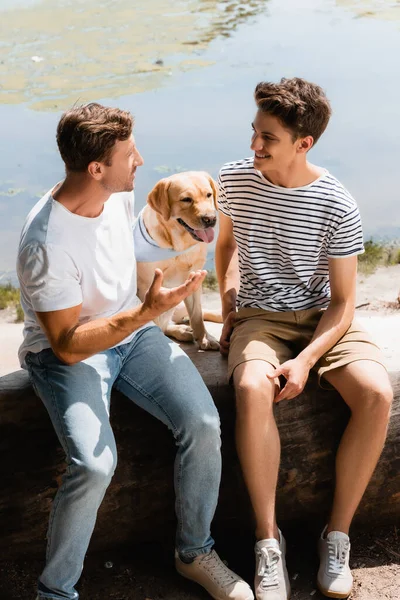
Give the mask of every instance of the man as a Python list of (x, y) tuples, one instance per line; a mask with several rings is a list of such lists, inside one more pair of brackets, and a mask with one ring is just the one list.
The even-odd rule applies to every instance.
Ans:
[[(273, 413), (273, 403), (295, 398), (303, 389), (311, 369), (315, 369), (320, 378), (337, 389), (351, 410), (351, 417), (341, 441), (336, 460), (336, 488), (329, 520), (319, 540), (320, 563), (318, 586), (325, 595), (336, 598), (346, 598), (352, 588), (352, 576), (348, 565), (350, 545), (348, 534), (351, 521), (380, 455), (386, 435), (392, 392), (380, 351), (370, 340), (368, 335), (354, 321), (357, 255), (363, 251), (361, 223), (356, 203), (342, 185), (327, 171), (308, 162), (307, 154), (326, 128), (331, 112), (329, 102), (320, 87), (301, 79), (281, 79), (279, 84), (259, 83), (254, 91), (258, 110), (252, 126), (251, 158), (227, 164), (220, 171), (220, 232), (216, 250), (216, 263), (222, 301), (224, 324), (221, 337), (221, 351), (228, 354), (228, 371), (236, 389), (237, 411), (237, 448), (256, 519), (256, 596), (258, 600), (287, 600), (291, 593), (285, 562), (285, 541), (275, 521), (275, 496), (280, 455), (280, 441)], [(279, 391), (279, 380), (282, 376), (286, 382)]]
[(67, 457), (67, 469), (53, 505), (48, 534), (47, 561), (38, 583), (38, 599), (77, 599), (76, 585), (95, 523), (97, 511), (116, 466), (116, 446), (109, 420), (110, 397), (112, 385), (170, 428), (178, 445), (175, 468), (175, 481), (178, 527), (176, 541), (176, 567), (180, 574), (199, 583), (216, 599), (252, 600), (253, 595), (249, 586), (225, 566), (213, 549), (210, 527), (217, 500), (220, 478), (220, 437), (218, 413), (200, 375), (183, 351), (161, 333), (152, 320), (184, 299), (201, 285), (205, 271), (192, 272), (184, 284), (172, 289), (162, 288), (163, 274), (158, 269), (142, 304), (136, 296), (136, 266), (133, 243), (133, 190), (137, 167), (144, 164), (132, 134), (133, 121), (130, 113), (93, 103), (67, 111), (58, 123), (57, 138), (60, 153), (66, 167), (66, 178), (45, 195), (30, 212), (22, 232), (18, 258), (18, 273), (25, 316), (24, 340), (20, 350), (21, 364), (28, 368), (35, 389), (45, 405)]

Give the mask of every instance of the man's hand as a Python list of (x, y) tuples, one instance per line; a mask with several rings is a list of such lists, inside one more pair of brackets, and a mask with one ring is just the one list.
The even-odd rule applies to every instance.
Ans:
[(227, 316), (224, 322), (221, 334), (220, 341), (220, 350), (221, 354), (226, 355), (229, 353), (230, 339), (233, 329), (234, 323), (236, 316), (236, 311), (231, 311)]
[(205, 270), (200, 270), (190, 273), (186, 281), (180, 286), (173, 288), (168, 288), (162, 287), (163, 279), (163, 272), (156, 268), (153, 281), (150, 286), (145, 295), (143, 306), (144, 310), (149, 313), (150, 319), (155, 318), (178, 305), (182, 301), (198, 289), (202, 283), (207, 273)]
[(267, 374), (267, 377), (272, 380), (282, 375), (286, 380), (286, 384), (277, 395), (273, 401), (277, 403), (285, 399), (292, 399), (300, 394), (304, 388), (308, 378), (310, 368), (309, 365), (298, 357), (297, 358), (287, 361), (278, 367), (273, 374)]

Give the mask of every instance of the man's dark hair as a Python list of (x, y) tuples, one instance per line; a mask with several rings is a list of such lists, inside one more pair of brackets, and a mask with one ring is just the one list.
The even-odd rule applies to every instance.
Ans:
[(57, 128), (57, 142), (60, 153), (68, 171), (84, 172), (91, 161), (98, 161), (110, 166), (113, 147), (116, 142), (128, 139), (131, 135), (134, 121), (131, 113), (115, 108), (106, 107), (96, 103), (90, 103), (82, 106), (74, 107), (63, 114)]
[(277, 117), (285, 127), (292, 132), (293, 140), (311, 135), (315, 144), (326, 128), (332, 112), (330, 104), (322, 88), (301, 78), (294, 78), (290, 79), (282, 78), (280, 83), (261, 82), (256, 86), (254, 95), (257, 106), (261, 111)]

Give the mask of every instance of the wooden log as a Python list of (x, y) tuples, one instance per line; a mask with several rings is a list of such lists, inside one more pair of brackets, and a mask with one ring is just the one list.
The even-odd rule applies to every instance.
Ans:
[[(64, 469), (64, 456), (44, 407), (31, 388), (26, 371), (18, 371), (0, 378), (0, 479), (2, 483), (0, 495), (0, 555), (12, 558), (43, 555), (49, 510)], [(158, 540), (169, 534), (173, 541), (174, 515), (173, 466), (175, 448), (172, 436), (167, 428), (115, 391), (112, 396), (111, 417), (118, 448), (119, 464), (100, 510), (91, 549), (101, 549), (126, 542)], [(335, 451), (349, 415), (346, 406), (336, 392), (319, 389), (315, 378), (311, 377), (304, 392), (297, 399), (279, 404), (276, 408), (276, 417), (282, 440), (282, 459), (278, 489), (278, 521), (284, 525), (293, 520), (322, 519), (330, 508), (333, 481)], [(251, 528), (251, 513), (234, 446), (234, 394), (226, 379), (226, 360), (215, 352), (197, 352), (195, 346), (183, 345), (197, 366), (211, 392), (221, 415), (223, 438), (223, 478), (215, 525), (219, 531), (229, 528)], [(400, 513), (400, 374), (392, 372), (390, 377), (396, 394), (386, 447), (357, 514), (357, 521), (395, 522)]]

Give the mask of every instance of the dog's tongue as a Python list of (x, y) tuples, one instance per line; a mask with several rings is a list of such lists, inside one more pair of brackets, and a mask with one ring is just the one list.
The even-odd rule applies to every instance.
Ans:
[(200, 238), (203, 242), (208, 243), (212, 242), (214, 238), (214, 229), (211, 227), (201, 230), (194, 230), (196, 236)]

